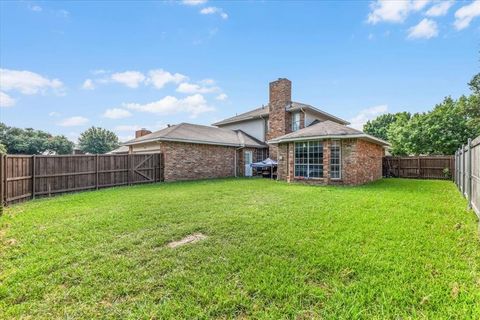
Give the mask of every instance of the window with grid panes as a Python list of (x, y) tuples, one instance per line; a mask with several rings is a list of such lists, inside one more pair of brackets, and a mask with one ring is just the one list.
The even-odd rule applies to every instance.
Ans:
[(321, 141), (306, 141), (304, 142), (295, 142), (295, 157), (294, 161), (295, 165), (295, 177), (312, 178), (323, 178), (323, 145)]
[(330, 178), (333, 179), (340, 179), (341, 177), (341, 145), (340, 141), (336, 140), (331, 141), (330, 150)]

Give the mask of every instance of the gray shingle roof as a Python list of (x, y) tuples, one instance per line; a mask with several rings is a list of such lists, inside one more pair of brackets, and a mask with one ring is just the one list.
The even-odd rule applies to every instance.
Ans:
[(268, 106), (267, 104), (267, 106), (263, 106), (249, 111), (229, 118), (220, 121), (213, 124), (212, 125), (216, 126), (226, 124), (244, 121), (254, 119), (258, 119), (263, 117), (267, 117), (269, 113)]
[(290, 141), (297, 141), (321, 138), (361, 138), (382, 145), (389, 146), (389, 143), (385, 141), (367, 134), (359, 130), (327, 120), (285, 135), (276, 138), (267, 142), (272, 144)]
[(129, 151), (129, 147), (127, 146), (121, 146), (107, 153), (108, 154), (115, 154), (128, 153)]
[[(213, 124), (215, 126), (219, 126), (232, 123), (240, 122), (248, 120), (263, 118), (268, 117), (269, 113), (268, 105), (266, 105), (235, 116), (220, 121)], [(312, 106), (307, 104), (296, 102), (292, 102), (290, 105), (286, 106), (286, 111), (294, 111), (304, 109), (318, 114), (322, 116), (336, 121), (344, 124), (348, 124), (350, 123), (340, 118), (334, 116), (330, 114)]]
[(168, 141), (183, 142), (205, 144), (221, 145), (241, 147), (255, 147), (259, 148), (266, 147), (266, 144), (254, 138), (240, 130), (232, 130), (208, 126), (199, 125), (187, 123), (182, 123), (157, 131), (153, 132), (147, 135), (125, 142), (124, 145), (130, 145), (154, 141)]

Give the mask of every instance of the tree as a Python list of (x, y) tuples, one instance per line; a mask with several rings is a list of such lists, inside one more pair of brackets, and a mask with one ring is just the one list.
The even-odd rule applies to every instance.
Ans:
[(388, 130), (391, 125), (400, 117), (406, 116), (408, 118), (410, 117), (410, 113), (405, 112), (393, 114), (389, 113), (381, 115), (375, 119), (369, 121), (364, 125), (363, 130), (364, 132), (374, 136), (381, 139), (388, 141)]
[(477, 73), (468, 84), (474, 95), (480, 95), (480, 73)]
[(410, 130), (409, 126), (411, 117), (410, 118), (410, 114), (404, 113), (397, 117), (396, 121), (391, 124), (390, 125), (387, 131), (387, 139), (391, 144), (391, 148), (390, 152), (394, 155), (408, 155), (411, 147), (409, 146), (410, 138)]
[(480, 135), (480, 74), (476, 74), (469, 84), (473, 93), (469, 96), (462, 96), (457, 100), (447, 97), (430, 111), (425, 113), (417, 113), (412, 116), (408, 113), (386, 114), (368, 122), (364, 127), (365, 132), (390, 142), (392, 146), (390, 152), (394, 155), (422, 155), (453, 154), (457, 148), (471, 138)]
[(8, 154), (40, 154), (44, 153), (67, 154), (72, 153), (74, 144), (65, 137), (63, 136), (54, 136), (46, 132), (39, 130), (35, 130), (31, 128), (24, 129), (8, 126), (3, 123), (0, 123), (0, 143), (4, 145)]
[(475, 136), (476, 133), (473, 127), (469, 125), (469, 116), (462, 112), (461, 99), (457, 100), (448, 97), (441, 103), (436, 105), (432, 111), (426, 114), (421, 125), (424, 129), (423, 135), (426, 143), (420, 151), (426, 154), (454, 154), (457, 148), (470, 138)]
[(100, 154), (106, 153), (118, 147), (119, 143), (118, 137), (111, 131), (101, 128), (92, 126), (81, 134), (79, 140), (79, 146), (81, 150), (87, 153)]

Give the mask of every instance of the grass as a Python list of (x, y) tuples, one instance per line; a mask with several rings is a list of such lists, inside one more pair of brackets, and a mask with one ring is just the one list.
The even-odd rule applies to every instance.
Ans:
[[(480, 314), (480, 245), (475, 214), (465, 209), (466, 203), (451, 182), (390, 179), (359, 187), (316, 187), (281, 183), (258, 179), (223, 180), (147, 185), (80, 193), (49, 199), (42, 199), (10, 207), (0, 219), (0, 318), (52, 319), (57, 318), (111, 318), (188, 318), (345, 318), (381, 319), (386, 318), (478, 318)], [(207, 235), (208, 239), (173, 249), (166, 247), (167, 243), (197, 232)]]

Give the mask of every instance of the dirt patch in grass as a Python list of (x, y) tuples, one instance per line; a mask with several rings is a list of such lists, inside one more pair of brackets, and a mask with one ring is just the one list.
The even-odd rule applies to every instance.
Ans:
[(188, 244), (191, 244), (205, 239), (207, 236), (201, 233), (195, 233), (190, 235), (189, 235), (177, 241), (174, 241), (167, 244), (168, 247), (170, 248), (174, 248)]

